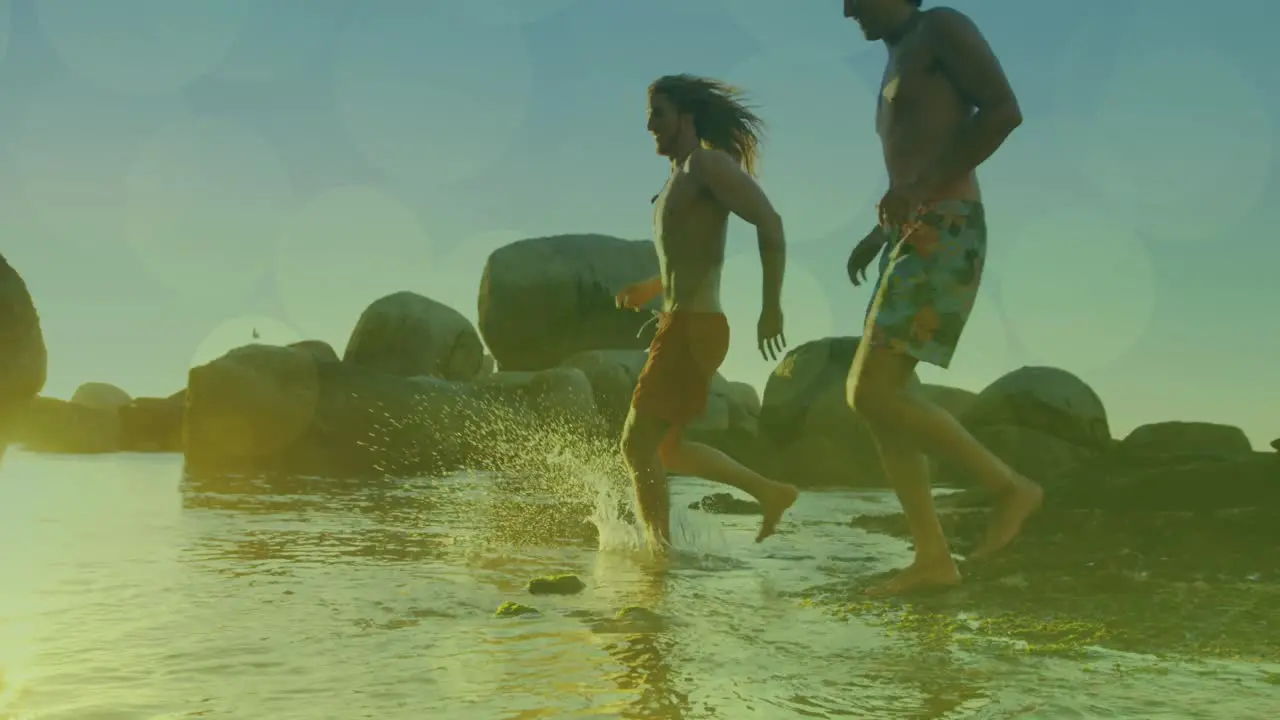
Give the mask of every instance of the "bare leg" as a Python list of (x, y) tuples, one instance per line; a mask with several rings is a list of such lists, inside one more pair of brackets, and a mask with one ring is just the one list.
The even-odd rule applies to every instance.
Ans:
[(752, 495), (762, 506), (764, 518), (755, 542), (760, 542), (775, 533), (777, 525), (785, 511), (793, 505), (798, 495), (797, 489), (790, 485), (770, 480), (742, 465), (721, 451), (703, 444), (685, 441), (677, 434), (670, 434), (660, 447), (660, 455), (663, 466), (675, 474), (700, 477), (734, 487)]
[(915, 590), (955, 586), (961, 582), (960, 574), (950, 554), (950, 550), (934, 507), (931, 492), (927, 459), (913, 444), (894, 434), (875, 435), (883, 466), (902, 506), (914, 544), (914, 559), (912, 565), (884, 584), (874, 588), (869, 592), (876, 595), (890, 595)]
[[(866, 346), (859, 348), (850, 377), (849, 393), (852, 404), (875, 430), (877, 437), (908, 439), (914, 447), (938, 457), (946, 458), (973, 473), (999, 500), (985, 539), (973, 556), (977, 557), (995, 552), (1016, 538), (1024, 521), (1039, 508), (1044, 494), (1039, 486), (1015, 472), (968, 433), (952, 415), (934, 405), (909, 393), (907, 387), (916, 362), (913, 358), (887, 349)], [(928, 505), (932, 514), (932, 500), (928, 499)]]
[(666, 475), (659, 458), (659, 446), (670, 428), (664, 421), (637, 415), (633, 409), (628, 415), (621, 440), (621, 450), (635, 486), (638, 510), (646, 529), (651, 547), (656, 551), (664, 551), (670, 544), (670, 508)]

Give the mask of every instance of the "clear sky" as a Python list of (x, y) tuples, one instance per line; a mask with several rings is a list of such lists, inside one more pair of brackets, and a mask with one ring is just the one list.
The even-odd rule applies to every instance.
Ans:
[[(784, 216), (792, 248), (785, 307), (791, 344), (834, 334), (857, 334), (869, 291), (848, 285), (843, 268), (848, 251), (870, 225), (885, 180), (873, 124), (875, 89), (885, 54), (842, 17), (840, 0), (84, 0), (0, 0), (0, 247), (27, 279), (41, 312), (50, 353), (48, 394), (65, 397), (83, 380), (111, 381), (136, 395), (166, 395), (183, 386), (188, 365), (248, 341), (255, 327), (267, 342), (320, 337), (341, 350), (359, 312), (378, 295), (411, 288), (474, 316), (480, 268), (490, 250), (517, 238), (573, 231), (648, 238), (652, 197), (669, 172), (645, 132), (645, 87), (670, 71), (712, 74), (745, 85), (771, 129), (763, 155), (762, 183)], [(1080, 374), (1104, 396), (1117, 435), (1149, 420), (1199, 419), (1240, 424), (1259, 447), (1280, 433), (1280, 221), (1267, 213), (1280, 205), (1276, 121), (1280, 111), (1280, 54), (1274, 38), (1280, 7), (1274, 0), (1235, 0), (1224, 5), (1186, 0), (955, 0), (977, 21), (1002, 59), (1024, 106), (1025, 123), (981, 173), (992, 231), (986, 284), (951, 372), (924, 370), (925, 380), (976, 389), (1021, 364), (1055, 364)], [(753, 350), (760, 275), (753, 232), (738, 223), (732, 231), (725, 297), (737, 334), (724, 374), (762, 387), (770, 369)]]

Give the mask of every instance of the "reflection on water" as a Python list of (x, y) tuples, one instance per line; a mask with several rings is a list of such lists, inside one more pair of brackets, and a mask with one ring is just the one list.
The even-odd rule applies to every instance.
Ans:
[[(0, 476), (0, 718), (615, 718), (678, 720), (697, 718), (1262, 718), (1279, 693), (1258, 665), (1161, 660), (1098, 650), (1081, 659), (1023, 656), (904, 626), (893, 632), (855, 619), (839, 619), (799, 601), (805, 589), (884, 570), (908, 556), (901, 543), (848, 528), (847, 517), (894, 507), (883, 495), (805, 494), (782, 536), (754, 545), (754, 517), (709, 517), (683, 508), (711, 488), (693, 480), (673, 484), (681, 554), (661, 565), (634, 549), (632, 529), (616, 518), (626, 488), (602, 477), (520, 478), (471, 477), (370, 483), (282, 477), (182, 480), (177, 457), (48, 458), (12, 451)], [(583, 577), (588, 589), (576, 596), (529, 596), (523, 586), (534, 576), (567, 572)], [(493, 611), (508, 599), (534, 606), (540, 615), (498, 620)]]

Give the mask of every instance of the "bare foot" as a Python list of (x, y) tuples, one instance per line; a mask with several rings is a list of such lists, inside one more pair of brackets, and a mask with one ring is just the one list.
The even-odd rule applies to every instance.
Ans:
[(1043, 501), (1043, 489), (1035, 483), (1025, 478), (1020, 478), (1015, 488), (999, 499), (990, 519), (985, 539), (969, 556), (978, 559), (989, 556), (1007, 546), (1018, 536), (1025, 521), (1039, 509)]
[(779, 484), (773, 496), (762, 502), (764, 517), (761, 528), (755, 541), (758, 543), (775, 533), (779, 522), (785, 511), (793, 505), (798, 496), (798, 490), (791, 485)]
[(954, 561), (949, 555), (932, 561), (918, 560), (887, 581), (867, 590), (867, 595), (874, 597), (886, 597), (924, 591), (944, 590), (960, 586), (962, 579)]

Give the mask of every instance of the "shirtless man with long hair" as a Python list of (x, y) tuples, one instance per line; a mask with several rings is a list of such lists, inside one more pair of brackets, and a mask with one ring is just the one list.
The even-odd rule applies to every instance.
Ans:
[(654, 136), (658, 154), (671, 160), (671, 175), (654, 202), (654, 238), (659, 261), (660, 275), (624, 288), (615, 299), (620, 308), (638, 309), (661, 294), (663, 307), (645, 366), (640, 374), (621, 440), (622, 452), (635, 484), (639, 511), (654, 549), (663, 550), (670, 545), (670, 514), (666, 472), (701, 477), (736, 487), (756, 497), (765, 515), (756, 542), (772, 535), (782, 514), (796, 501), (796, 488), (767, 479), (714, 448), (682, 439), (683, 429), (704, 412), (711, 384), (729, 349), (730, 330), (719, 299), (728, 217), (731, 212), (756, 227), (763, 270), (763, 307), (757, 327), (758, 347), (763, 357), (774, 360), (785, 345), (780, 301), (785, 263), (785, 243), (781, 218), (754, 179), (762, 122), (742, 101), (739, 90), (715, 80), (686, 75), (660, 77), (649, 88), (648, 131)]
[(950, 414), (907, 390), (917, 362), (947, 368), (976, 298), (986, 252), (986, 220), (976, 170), (1022, 121), (1017, 100), (995, 55), (969, 17), (949, 8), (921, 9), (921, 0), (844, 0), (844, 16), (856, 19), (868, 40), (885, 42), (889, 55), (879, 97), (876, 124), (881, 140), (890, 185), (879, 205), (880, 225), (856, 247), (849, 261), (849, 277), (858, 285), (871, 261), (880, 254), (880, 277), (866, 318), (864, 333), (849, 375), (848, 400), (873, 429), (884, 470), (896, 489), (914, 540), (914, 563), (872, 592), (878, 595), (957, 585), (961, 580), (933, 506), (925, 452), (946, 459), (977, 477), (998, 500), (986, 538), (970, 557), (992, 554), (1016, 538), (1024, 521), (1040, 507), (1043, 491), (976, 441)]

